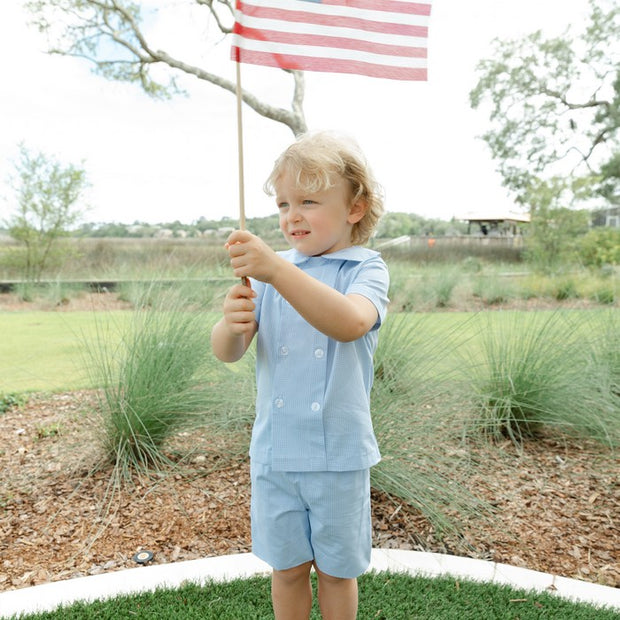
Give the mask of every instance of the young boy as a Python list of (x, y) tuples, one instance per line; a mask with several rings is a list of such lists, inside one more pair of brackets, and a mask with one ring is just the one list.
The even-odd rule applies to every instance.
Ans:
[(309, 573), (312, 566), (317, 571), (319, 604), (324, 619), (348, 620), (357, 617), (357, 578), (369, 566), (371, 547), (371, 523), (369, 469), (381, 459), (372, 427), (369, 403), (378, 330), (386, 314), (389, 275), (378, 253), (359, 246), (367, 242), (384, 208), (379, 188), (356, 145), (329, 132), (303, 135), (280, 156), (264, 188), (276, 196), (281, 230), (292, 249), (278, 254), (250, 232), (234, 231), (226, 244), (235, 277), (247, 279), (231, 287), (225, 299), (222, 318), (212, 331), (212, 348), (219, 359), (229, 363), (241, 358), (257, 334), (257, 409), (250, 447), (252, 490), (252, 530), (253, 552), (273, 567), (272, 596), (276, 620), (308, 619), (313, 601)]

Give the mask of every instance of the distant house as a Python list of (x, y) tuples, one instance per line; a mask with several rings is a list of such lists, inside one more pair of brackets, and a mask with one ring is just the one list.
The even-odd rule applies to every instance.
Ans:
[(613, 207), (602, 209), (593, 210), (591, 218), (591, 225), (594, 227), (603, 227), (620, 228), (620, 206)]
[(530, 218), (529, 214), (506, 210), (502, 211), (496, 211), (472, 212), (464, 215), (461, 219), (468, 222), (468, 234), (479, 234), (483, 236), (515, 236), (520, 235), (522, 226), (530, 222)]

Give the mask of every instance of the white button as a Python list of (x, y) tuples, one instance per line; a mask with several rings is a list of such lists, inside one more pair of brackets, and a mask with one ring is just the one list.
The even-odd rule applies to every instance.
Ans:
[(324, 354), (324, 350), (321, 348), (316, 348), (314, 352), (315, 358), (319, 359), (323, 358)]
[(284, 406), (284, 402), (283, 399), (279, 398), (277, 398), (274, 403), (277, 408), (281, 408)]
[(281, 346), (280, 349), (280, 354), (284, 356), (288, 355), (289, 351), (288, 347), (286, 346)]
[(319, 411), (321, 407), (320, 403), (316, 402), (313, 402), (311, 405), (311, 409), (313, 412), (317, 412)]

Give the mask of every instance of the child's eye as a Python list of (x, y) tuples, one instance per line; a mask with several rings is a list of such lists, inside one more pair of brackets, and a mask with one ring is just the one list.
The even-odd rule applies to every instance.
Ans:
[(316, 201), (310, 199), (307, 199), (303, 200), (303, 202), (304, 205), (309, 205), (316, 204)]
[(285, 209), (288, 208), (289, 204), (286, 202), (282, 202), (278, 203), (278, 208), (280, 211)]

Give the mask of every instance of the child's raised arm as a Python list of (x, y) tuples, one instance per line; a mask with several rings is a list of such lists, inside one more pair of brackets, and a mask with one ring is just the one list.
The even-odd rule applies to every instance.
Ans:
[(279, 270), (271, 284), (310, 324), (329, 337), (342, 342), (354, 341), (363, 336), (374, 326), (379, 315), (375, 306), (367, 297), (356, 294), (345, 295), (310, 276), (291, 263), (287, 263)]
[(364, 296), (355, 294), (345, 295), (309, 275), (277, 254), (259, 238), (245, 231), (237, 231), (229, 237), (228, 248), (235, 276), (240, 277), (251, 277), (270, 284), (312, 325), (327, 336), (343, 342), (356, 340), (369, 331), (377, 321), (378, 313), (373, 303)]

